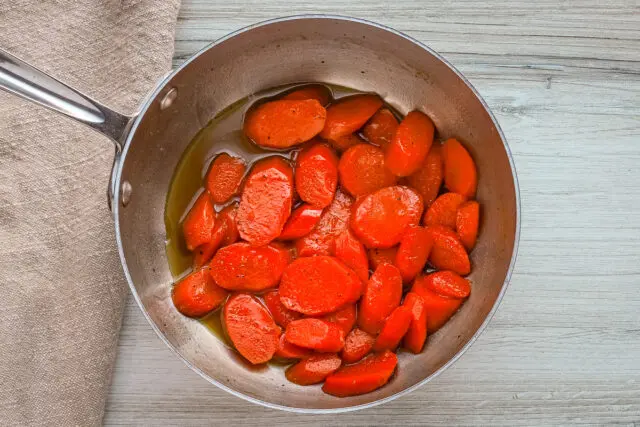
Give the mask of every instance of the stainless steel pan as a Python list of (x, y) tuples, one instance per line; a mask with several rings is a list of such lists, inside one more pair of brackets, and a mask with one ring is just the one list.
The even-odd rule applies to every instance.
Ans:
[[(159, 83), (135, 116), (128, 117), (111, 110), (0, 50), (0, 87), (62, 113), (101, 132), (115, 143), (117, 151), (108, 195), (114, 217), (117, 242), (124, 272), (136, 301), (158, 335), (190, 367), (211, 382), (237, 396), (271, 407), (302, 412), (335, 412), (358, 409), (391, 400), (429, 381), (453, 363), (486, 327), (506, 289), (515, 260), (519, 229), (519, 198), (515, 170), (504, 136), (485, 103), (464, 77), (436, 53), (420, 43), (392, 29), (357, 19), (333, 16), (296, 16), (269, 21), (237, 31), (201, 50)], [(387, 386), (365, 395), (341, 399), (324, 394), (319, 387), (301, 387), (288, 382), (278, 367), (250, 368), (199, 322), (186, 318), (175, 311), (170, 298), (172, 280), (165, 251), (164, 204), (172, 175), (181, 155), (195, 134), (215, 115), (230, 104), (262, 89), (295, 82), (323, 82), (379, 93), (403, 114), (418, 107), (430, 115), (442, 137), (456, 136), (468, 145), (480, 171), (477, 197), (483, 207), (480, 237), (471, 257), (473, 291), (468, 301), (445, 327), (429, 338), (426, 350), (418, 356), (401, 353), (398, 373)]]

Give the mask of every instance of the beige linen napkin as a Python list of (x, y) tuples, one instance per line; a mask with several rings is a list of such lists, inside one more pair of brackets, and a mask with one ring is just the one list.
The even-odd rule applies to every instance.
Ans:
[[(100, 425), (111, 376), (120, 324), (127, 290), (116, 249), (112, 220), (105, 194), (114, 149), (110, 141), (79, 124), (0, 91), (0, 280), (2, 294), (0, 298), (0, 425)], [(179, 0), (1, 0), (0, 5), (0, 47), (55, 76), (70, 85), (120, 111), (132, 113), (158, 79), (170, 70)]]

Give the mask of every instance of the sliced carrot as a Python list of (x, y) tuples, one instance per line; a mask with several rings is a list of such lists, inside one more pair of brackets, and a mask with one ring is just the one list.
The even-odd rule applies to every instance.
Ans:
[(399, 124), (397, 119), (393, 113), (387, 108), (381, 108), (369, 121), (363, 129), (362, 133), (368, 141), (385, 149), (392, 141)]
[(176, 284), (173, 289), (172, 294), (173, 303), (177, 310), (186, 316), (193, 317), (201, 317), (221, 306), (227, 297), (228, 293), (223, 289), (217, 286), (206, 268), (191, 273)]
[(388, 248), (399, 243), (404, 232), (408, 226), (415, 225), (419, 223), (423, 208), (421, 197), (412, 189), (402, 186), (393, 186), (384, 188), (359, 199), (353, 207), (350, 222), (351, 227), (357, 237), (369, 248), (373, 247)]
[(460, 241), (457, 235), (447, 227), (441, 226), (428, 226), (427, 229), (431, 235), (433, 241), (433, 245), (429, 257), (429, 261), (436, 269), (443, 270), (451, 270), (460, 275), (465, 276), (469, 274), (471, 270), (471, 264), (466, 250)]
[(281, 331), (265, 307), (253, 296), (246, 294), (235, 294), (230, 297), (223, 308), (223, 321), (226, 332), (238, 352), (253, 364), (260, 364), (269, 361), (274, 355), (278, 348)]
[(294, 210), (285, 224), (279, 238), (281, 240), (294, 240), (305, 236), (311, 232), (316, 226), (320, 220), (323, 209), (307, 204), (303, 204)]
[(442, 148), (439, 143), (434, 142), (422, 166), (415, 172), (408, 177), (408, 184), (417, 191), (422, 196), (425, 207), (430, 206), (438, 195), (443, 182), (444, 172), (444, 167), (442, 157)]
[(362, 243), (355, 237), (351, 231), (347, 229), (335, 239), (335, 256), (356, 273), (362, 281), (368, 280), (369, 274), (368, 261), (365, 249)]
[(344, 192), (337, 190), (335, 198), (331, 205), (324, 210), (316, 227), (306, 236), (296, 242), (297, 256), (304, 257), (315, 255), (330, 255), (333, 251), (335, 238), (348, 228), (349, 221), (353, 199)]
[(291, 321), (301, 319), (302, 314), (288, 309), (281, 303), (279, 291), (277, 290), (270, 291), (264, 294), (263, 298), (265, 303), (276, 323), (284, 329)]
[(364, 125), (375, 113), (382, 105), (382, 101), (379, 96), (371, 94), (365, 94), (361, 95), (355, 95), (342, 98), (330, 105), (327, 109), (324, 127), (320, 133), (321, 137), (328, 140), (334, 140), (340, 137), (354, 133)]
[(218, 216), (217, 221), (222, 223), (225, 230), (225, 234), (221, 246), (227, 246), (236, 242), (239, 240), (239, 234), (236, 221), (238, 209), (238, 203), (234, 203), (227, 206), (221, 210)]
[(399, 270), (404, 282), (410, 282), (422, 271), (426, 264), (433, 244), (432, 238), (430, 234), (425, 228), (418, 226), (409, 226), (403, 235), (398, 249), (394, 264)]
[(249, 110), (245, 118), (244, 131), (248, 138), (260, 146), (270, 148), (285, 149), (300, 144), (313, 138), (323, 129), (327, 115), (325, 108), (315, 98), (305, 100), (279, 100), (267, 102)]
[(274, 356), (280, 359), (286, 360), (299, 359), (305, 358), (311, 356), (312, 352), (308, 349), (297, 346), (288, 342), (285, 338), (285, 334), (284, 333), (280, 335), (278, 347)]
[(356, 312), (356, 308), (355, 304), (349, 304), (341, 309), (333, 313), (323, 316), (322, 319), (328, 322), (334, 323), (341, 327), (344, 331), (345, 335), (349, 333), (355, 324), (357, 316)]
[(344, 345), (345, 334), (342, 328), (336, 324), (319, 319), (311, 318), (307, 318), (293, 321), (288, 324), (285, 331), (285, 337), (288, 342), (301, 347), (315, 350), (319, 352), (337, 352), (341, 350)]
[(408, 176), (416, 172), (420, 167), (424, 161), (433, 143), (434, 129), (433, 123), (429, 117), (418, 111), (412, 111), (404, 118), (398, 127), (391, 142), (386, 150), (386, 164), (390, 171), (398, 176)]
[(313, 257), (299, 258), (289, 264), (283, 273), (279, 289), (281, 301), (286, 308), (308, 315), (321, 315), (333, 312), (347, 304), (355, 302), (360, 296), (362, 283), (355, 273), (336, 258), (328, 256), (315, 256)]
[(286, 370), (285, 375), (288, 380), (296, 384), (305, 386), (320, 383), (329, 375), (336, 371), (342, 365), (342, 360), (335, 354), (318, 354), (305, 359), (290, 367)]
[(216, 283), (221, 287), (230, 290), (255, 292), (271, 288), (277, 285), (289, 260), (288, 252), (270, 245), (259, 247), (254, 247), (244, 241), (220, 248), (209, 265), (211, 274)]
[(293, 172), (291, 167), (283, 157), (275, 156), (261, 160), (254, 166), (246, 180), (239, 205), (237, 216), (238, 230), (242, 238), (255, 246), (261, 246), (267, 244), (279, 236), (291, 212), (293, 193)]
[(457, 193), (449, 192), (438, 196), (426, 211), (423, 220), (426, 225), (440, 225), (448, 227), (455, 231), (456, 225), (456, 220), (458, 208), (465, 202), (465, 197)]
[(341, 356), (344, 362), (349, 364), (357, 362), (369, 353), (372, 349), (375, 341), (374, 337), (361, 329), (355, 328), (345, 337), (345, 344), (341, 354)]
[(349, 134), (329, 141), (334, 148), (340, 152), (344, 152), (351, 147), (359, 144), (366, 143), (359, 135), (355, 134)]
[(395, 370), (397, 363), (397, 357), (392, 351), (386, 351), (381, 353), (370, 355), (359, 362), (352, 365), (344, 366), (326, 378), (325, 383), (322, 388), (324, 392), (335, 396), (342, 397), (364, 394), (376, 390), (384, 385), (388, 382)]
[(423, 279), (426, 287), (431, 291), (445, 297), (463, 299), (469, 296), (471, 289), (470, 282), (466, 279), (451, 271), (445, 270), (443, 271), (439, 271), (428, 275)]
[(199, 246), (193, 252), (193, 264), (194, 268), (199, 268), (203, 266), (211, 260), (215, 253), (221, 246), (226, 234), (226, 223), (220, 220), (218, 216), (213, 230), (211, 239), (209, 242)]
[(467, 198), (471, 198), (475, 195), (477, 184), (477, 175), (476, 166), (470, 154), (460, 142), (452, 138), (445, 141), (443, 146), (444, 176), (444, 183), (447, 189), (460, 194)]
[(312, 84), (314, 85), (309, 85), (298, 88), (281, 98), (287, 100), (301, 100), (314, 99), (318, 101), (322, 106), (328, 105), (332, 97), (331, 91), (327, 86), (316, 84)]
[(233, 157), (226, 153), (221, 153), (215, 157), (210, 167), (206, 177), (206, 189), (210, 192), (213, 202), (217, 204), (225, 203), (232, 197), (236, 195), (240, 186), (243, 177), (246, 171), (246, 164), (241, 158)]
[(342, 156), (339, 163), (339, 169), (340, 183), (346, 191), (355, 196), (364, 195), (395, 184), (397, 180), (395, 176), (385, 166), (385, 157), (384, 153), (380, 148), (367, 144), (359, 144), (348, 149)]
[(370, 269), (375, 271), (382, 263), (394, 264), (396, 259), (398, 248), (399, 247), (395, 246), (390, 248), (376, 248), (368, 249), (368, 254)]
[(456, 298), (450, 298), (442, 296), (428, 289), (426, 278), (420, 275), (415, 281), (411, 291), (419, 295), (423, 298), (427, 315), (427, 329), (430, 334), (434, 332), (444, 325), (458, 309), (464, 300)]
[(461, 205), (458, 209), (456, 217), (456, 231), (461, 241), (467, 250), (471, 251), (475, 245), (477, 237), (479, 224), (480, 208), (478, 201), (468, 201)]
[(187, 249), (191, 251), (200, 246), (207, 243), (211, 240), (213, 229), (215, 225), (215, 212), (210, 195), (206, 190), (197, 199), (185, 218), (183, 224), (183, 232)]
[(403, 305), (409, 309), (411, 313), (411, 322), (408, 331), (404, 337), (403, 344), (408, 350), (416, 354), (420, 353), (422, 350), (427, 337), (427, 318), (428, 314), (424, 300), (421, 296), (413, 292), (409, 292), (405, 297)]
[(392, 312), (386, 320), (374, 344), (373, 349), (376, 351), (391, 350), (395, 350), (398, 346), (400, 342), (407, 332), (410, 326), (412, 318), (412, 314), (410, 309), (404, 306), (399, 306)]
[(402, 296), (402, 279), (397, 268), (390, 264), (381, 264), (375, 271), (367, 283), (359, 308), (358, 315), (358, 324), (361, 329), (373, 335), (377, 334), (384, 324), (385, 320), (398, 305), (399, 307)]
[(316, 207), (323, 208), (331, 204), (334, 197), (338, 181), (338, 159), (334, 151), (328, 146), (324, 144), (315, 144), (302, 150), (298, 155), (296, 159), (295, 176), (295, 182), (296, 190), (300, 198), (311, 205)]

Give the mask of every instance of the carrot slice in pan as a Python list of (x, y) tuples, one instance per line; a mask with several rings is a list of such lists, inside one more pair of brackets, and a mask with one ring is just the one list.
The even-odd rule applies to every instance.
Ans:
[(236, 219), (240, 236), (254, 246), (261, 246), (267, 244), (279, 236), (291, 212), (293, 196), (293, 172), (291, 167), (285, 159), (279, 156), (275, 156), (261, 160), (254, 166), (246, 180), (240, 202)]
[(333, 313), (324, 316), (320, 319), (339, 325), (344, 331), (345, 335), (349, 333), (355, 324), (356, 322), (356, 308), (355, 304), (349, 304), (343, 308)]
[(211, 198), (209, 193), (205, 190), (197, 199), (185, 218), (183, 224), (183, 232), (187, 249), (191, 251), (200, 246), (207, 243), (211, 240), (213, 229), (215, 225), (215, 212)]
[(467, 250), (471, 251), (475, 245), (477, 237), (479, 224), (480, 208), (479, 203), (475, 201), (468, 201), (461, 205), (458, 209), (456, 217), (456, 231), (461, 241)]
[(226, 303), (223, 310), (224, 327), (232, 343), (240, 354), (253, 364), (260, 364), (269, 361), (274, 355), (278, 348), (281, 331), (265, 307), (253, 296), (246, 294), (237, 294), (231, 296)]
[(358, 328), (354, 328), (345, 338), (345, 345), (340, 355), (345, 363), (354, 363), (360, 360), (372, 350), (375, 340), (373, 336)]
[(376, 247), (385, 248), (393, 246), (399, 243), (403, 234), (408, 226), (418, 224), (422, 214), (423, 206), (420, 196), (413, 190), (408, 187), (400, 186), (393, 186), (384, 188), (361, 198), (354, 205), (350, 222), (351, 227), (356, 237), (368, 247)]
[(229, 245), (236, 242), (239, 238), (236, 221), (235, 220), (237, 212), (237, 202), (224, 208), (217, 216), (211, 238), (209, 242), (196, 248), (194, 252), (194, 260), (193, 264), (195, 268), (199, 268), (209, 262), (220, 247)]
[(173, 289), (172, 294), (172, 299), (175, 307), (183, 314), (190, 317), (201, 317), (210, 312), (218, 308), (225, 300), (228, 294), (225, 290), (217, 286), (214, 281), (210, 276), (208, 269), (201, 269), (191, 273), (176, 284)]
[(415, 278), (423, 269), (427, 262), (433, 243), (431, 235), (425, 228), (418, 226), (410, 226), (404, 233), (400, 242), (394, 264), (399, 270), (404, 282), (409, 282)]
[(408, 176), (416, 172), (420, 167), (424, 161), (433, 143), (434, 127), (433, 123), (429, 117), (418, 111), (412, 111), (404, 118), (398, 127), (391, 143), (386, 150), (386, 164), (390, 171), (398, 176)]
[(439, 295), (428, 288), (428, 282), (425, 276), (419, 276), (415, 281), (411, 291), (419, 295), (423, 298), (427, 315), (427, 330), (431, 333), (435, 332), (445, 324), (458, 309), (464, 300), (456, 298), (450, 298)]
[(368, 141), (385, 149), (392, 141), (399, 124), (398, 120), (390, 110), (382, 107), (369, 121), (363, 129), (362, 133)]
[(430, 263), (436, 268), (440, 270), (451, 270), (460, 275), (465, 276), (469, 274), (471, 270), (471, 264), (466, 250), (455, 233), (447, 227), (441, 226), (428, 226), (427, 229), (431, 235), (433, 241), (433, 245), (429, 257)]
[(423, 279), (426, 287), (431, 291), (445, 297), (463, 299), (469, 296), (471, 289), (470, 282), (466, 279), (451, 271), (445, 270), (443, 271), (439, 271), (428, 275)]
[(329, 375), (336, 371), (342, 365), (342, 360), (335, 354), (318, 354), (309, 357), (288, 368), (285, 373), (286, 378), (293, 383), (300, 385), (310, 385), (320, 383)]
[(253, 247), (244, 241), (220, 248), (209, 265), (211, 274), (216, 283), (221, 287), (229, 290), (250, 291), (259, 291), (271, 288), (277, 285), (289, 260), (288, 251), (270, 245), (259, 247)]
[(239, 240), (239, 234), (236, 221), (238, 209), (238, 203), (234, 203), (227, 206), (221, 210), (218, 216), (217, 221), (221, 222), (225, 230), (225, 234), (221, 246), (227, 246), (236, 242)]
[(402, 296), (402, 280), (400, 273), (396, 267), (390, 264), (381, 264), (375, 271), (367, 283), (359, 308), (358, 315), (358, 326), (365, 331), (373, 335), (377, 334), (384, 324), (385, 320), (394, 309), (399, 306)]
[(475, 195), (477, 184), (477, 173), (476, 166), (470, 154), (460, 142), (453, 138), (446, 140), (443, 145), (444, 177), (445, 187), (451, 191), (458, 193), (467, 198), (471, 198)]
[(350, 134), (328, 141), (334, 148), (340, 152), (344, 152), (351, 147), (356, 145), (366, 143), (361, 137), (356, 134)]
[(318, 101), (322, 106), (328, 105), (332, 97), (330, 89), (323, 85), (316, 84), (312, 85), (309, 85), (298, 88), (281, 98), (287, 100), (301, 100), (314, 99)]
[(308, 204), (303, 204), (294, 210), (284, 226), (279, 238), (281, 240), (294, 240), (305, 236), (311, 232), (316, 226), (320, 220), (323, 209), (312, 206)]
[(370, 269), (373, 270), (377, 269), (379, 265), (384, 264), (382, 263), (394, 264), (397, 256), (398, 246), (395, 246), (390, 248), (376, 248), (368, 249), (368, 254)]
[(276, 323), (284, 329), (291, 321), (301, 319), (302, 314), (288, 309), (281, 303), (279, 291), (277, 290), (270, 291), (264, 294), (263, 298), (265, 303)]
[(332, 149), (328, 146), (324, 144), (315, 144), (302, 150), (298, 155), (296, 159), (295, 176), (295, 182), (296, 190), (300, 198), (311, 205), (316, 207), (323, 208), (329, 205), (333, 201), (338, 181), (338, 158)]
[(311, 318), (306, 318), (293, 321), (288, 324), (285, 331), (285, 339), (289, 342), (300, 347), (312, 349), (321, 352), (337, 352), (341, 350), (344, 345), (344, 340), (345, 334), (342, 328), (336, 324), (319, 319)]
[(369, 274), (368, 261), (365, 249), (361, 242), (354, 236), (350, 230), (346, 230), (335, 239), (335, 256), (355, 272), (362, 281), (368, 280)]
[(443, 182), (444, 172), (444, 168), (442, 156), (442, 148), (439, 143), (434, 142), (422, 166), (415, 172), (408, 177), (408, 184), (420, 194), (426, 207), (431, 205), (438, 195)]
[(311, 350), (297, 346), (288, 342), (285, 338), (285, 334), (284, 333), (280, 335), (278, 347), (274, 356), (280, 359), (287, 360), (296, 359), (300, 359), (308, 357), (312, 355)]
[(380, 148), (367, 144), (359, 144), (348, 149), (342, 156), (339, 163), (339, 167), (340, 183), (346, 191), (355, 196), (364, 195), (395, 184), (398, 179), (385, 166), (385, 157), (384, 153)]
[(334, 140), (340, 137), (354, 133), (364, 125), (382, 105), (382, 101), (379, 96), (371, 94), (365, 94), (361, 95), (355, 95), (342, 98), (329, 106), (326, 112), (326, 119), (324, 127), (320, 133), (321, 137), (328, 140)]
[(411, 313), (411, 322), (403, 341), (404, 347), (416, 354), (421, 352), (427, 337), (427, 318), (428, 314), (424, 300), (421, 296), (413, 292), (409, 292), (405, 297), (403, 305), (409, 309)]
[(319, 133), (324, 127), (327, 113), (324, 107), (315, 99), (305, 100), (279, 100), (267, 102), (249, 110), (245, 118), (244, 127), (244, 133), (259, 146), (270, 148), (285, 149), (302, 143), (311, 139)]
[(395, 370), (397, 363), (397, 357), (392, 351), (386, 351), (381, 353), (370, 355), (359, 362), (353, 365), (344, 366), (332, 374), (327, 377), (325, 383), (322, 388), (324, 392), (335, 396), (342, 397), (364, 394), (375, 390), (381, 387), (388, 382)]
[(392, 312), (386, 320), (374, 344), (373, 348), (375, 351), (394, 350), (398, 345), (407, 332), (410, 326), (412, 318), (412, 314), (410, 309), (404, 306), (399, 306)]
[(205, 180), (206, 187), (209, 192), (214, 203), (219, 204), (227, 202), (232, 197), (237, 194), (239, 188), (246, 170), (246, 165), (243, 159), (233, 157), (226, 153), (221, 153), (215, 157), (210, 167)]
[(450, 192), (438, 196), (426, 211), (423, 220), (426, 225), (440, 225), (448, 227), (455, 231), (458, 208), (466, 201), (465, 197), (459, 194)]

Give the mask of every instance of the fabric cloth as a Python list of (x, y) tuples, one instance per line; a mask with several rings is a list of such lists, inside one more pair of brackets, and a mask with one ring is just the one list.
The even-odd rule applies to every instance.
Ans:
[[(114, 150), (113, 144), (106, 138), (64, 117), (0, 91), (0, 282), (2, 289), (0, 300), (0, 425), (88, 426), (101, 424), (112, 371), (127, 288), (117, 253), (112, 218), (107, 205), (106, 192)], [(179, 0), (0, 0), (0, 47), (120, 112), (132, 113), (155, 84), (170, 68)]]

